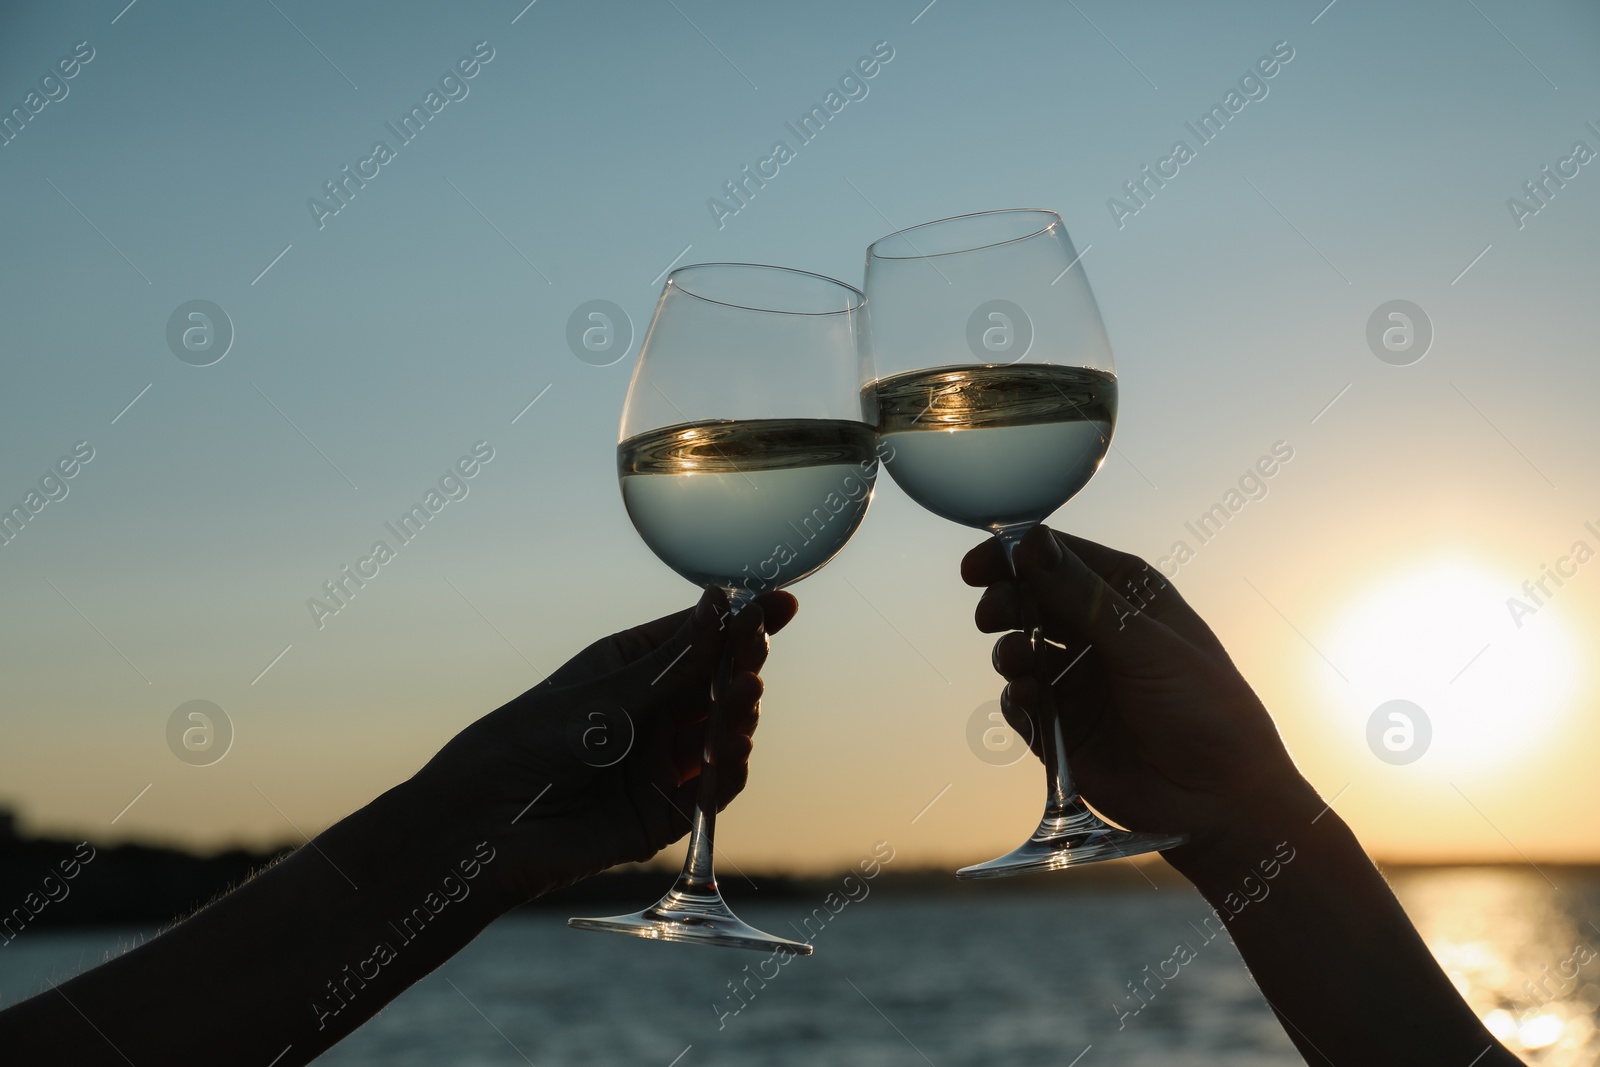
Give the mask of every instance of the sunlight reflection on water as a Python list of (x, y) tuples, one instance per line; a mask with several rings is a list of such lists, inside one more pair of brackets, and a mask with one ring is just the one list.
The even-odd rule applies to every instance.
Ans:
[(1557, 869), (1550, 872), (1554, 884), (1533, 867), (1505, 869), (1470, 868), (1409, 872), (1393, 879), (1397, 893), (1429, 947), (1468, 1004), (1498, 1039), (1530, 1064), (1545, 1067), (1588, 1065), (1600, 1061), (1600, 1031), (1595, 1010), (1600, 1006), (1600, 933), (1589, 921), (1598, 901), (1595, 880), (1566, 877)]

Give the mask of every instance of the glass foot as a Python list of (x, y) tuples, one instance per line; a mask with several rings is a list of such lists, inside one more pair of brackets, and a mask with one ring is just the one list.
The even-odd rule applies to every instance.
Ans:
[(955, 875), (962, 879), (993, 878), (1064, 869), (1096, 862), (1159, 851), (1186, 843), (1188, 835), (1135, 832), (1111, 827), (1086, 808), (1076, 805), (1070, 814), (1046, 816), (1029, 840), (1009, 853), (993, 860), (959, 869)]
[(776, 952), (799, 956), (812, 955), (811, 945), (768, 934), (744, 923), (735, 916), (716, 892), (698, 893), (675, 888), (654, 905), (638, 913), (600, 918), (569, 918), (568, 926), (576, 929), (626, 934), (647, 939), (692, 943)]

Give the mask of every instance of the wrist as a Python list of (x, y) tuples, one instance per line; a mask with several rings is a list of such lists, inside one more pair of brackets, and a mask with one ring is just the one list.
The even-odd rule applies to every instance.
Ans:
[(1214, 828), (1196, 833), (1190, 842), (1162, 855), (1209, 900), (1215, 903), (1231, 893), (1237, 894), (1247, 878), (1275, 877), (1279, 867), (1313, 844), (1319, 844), (1340, 833), (1348, 834), (1341, 821), (1304, 778), (1295, 775), (1243, 795), (1223, 807), (1223, 817)]
[[(448, 833), (442, 818), (420, 802), (418, 792), (399, 786), (333, 825), (286, 859), (173, 931), (176, 936), (208, 942), (235, 940), (232, 950), (241, 958), (282, 955), (270, 996), (261, 996), (262, 1008), (299, 1045), (318, 1049), (350, 1031), (411, 984), (459, 951), (503, 910), (489, 874), (495, 864), (508, 862), (460, 833)], [(215, 942), (202, 952), (227, 951)]]
[(497, 844), (467, 821), (454, 818), (445, 804), (437, 803), (412, 779), (393, 788), (318, 836), (312, 846), (340, 871), (341, 880), (356, 891), (348, 898), (359, 912), (394, 922), (419, 910), (443, 920), (469, 938), (517, 903), (504, 889), (504, 872), (496, 870), (509, 862)]

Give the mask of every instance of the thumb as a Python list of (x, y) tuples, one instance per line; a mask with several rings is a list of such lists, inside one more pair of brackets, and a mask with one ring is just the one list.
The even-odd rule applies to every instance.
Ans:
[(685, 617), (678, 629), (650, 651), (614, 671), (566, 690), (560, 722), (568, 747), (581, 762), (595, 768), (612, 767), (628, 756), (640, 738), (656, 736), (662, 711), (694, 687), (706, 693), (712, 669), (717, 662), (723, 639), (719, 617), (726, 604), (725, 594), (708, 592)]
[[(676, 631), (647, 653), (614, 671), (589, 683), (593, 695), (602, 696), (633, 710), (641, 710), (658, 703), (663, 699), (706, 684), (716, 663), (734, 620), (729, 616), (727, 597), (721, 590), (707, 590)], [(748, 612), (740, 612), (739, 622)]]
[(1065, 636), (1092, 645), (1106, 663), (1115, 669), (1136, 668), (1167, 654), (1165, 650), (1178, 639), (1167, 629), (1143, 610), (1147, 601), (1136, 579), (1130, 580), (1128, 596), (1123, 595), (1056, 537), (1052, 531), (1042, 525), (1031, 531), (1018, 546), (1013, 559), (1019, 580), (1033, 591), (1045, 633), (1059, 640)]

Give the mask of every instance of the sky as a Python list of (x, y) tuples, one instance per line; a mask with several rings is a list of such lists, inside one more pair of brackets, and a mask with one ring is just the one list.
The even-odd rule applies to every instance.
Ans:
[[(991, 207), (1051, 207), (1063, 214), (1117, 352), (1121, 415), (1106, 466), (1052, 523), (1155, 561), (1191, 552), (1164, 565), (1267, 704), (1300, 768), (1378, 857), (1394, 860), (1600, 860), (1597, 696), (1600, 564), (1573, 556), (1575, 541), (1600, 551), (1593, 409), (1600, 168), (1573, 150), (1600, 151), (1600, 9), (1572, 0), (1528, 11), (1503, 1), (975, 4), (952, 0), (751, 8), (725, 3), (247, 4), (117, 1), (6, 7), (0, 18), (0, 116), (21, 108), (1, 143), (0, 507), (44, 501), (0, 552), (0, 797), (36, 832), (214, 847), (299, 841), (409, 775), (450, 737), (604, 634), (690, 604), (696, 591), (649, 554), (623, 513), (612, 458), (626, 385), (663, 276), (672, 264), (742, 260), (795, 266), (860, 285), (865, 245), (901, 226)], [(975, 753), (968, 727), (1000, 688), (956, 565), (980, 535), (924, 513), (884, 478), (861, 531), (830, 566), (795, 588), (803, 613), (774, 645), (749, 789), (720, 822), (719, 854), (741, 868), (813, 870), (849, 863), (886, 839), (911, 863), (954, 866), (998, 855), (1031, 831), (1043, 799), (1039, 767)], [(336, 614), (316, 620), (306, 604), (482, 441), (492, 455), (420, 535)], [(838, 114), (735, 213), (723, 187), (871, 55), (882, 60)], [(634, 340), (615, 363), (579, 359), (567, 342), (569, 317), (595, 299), (623, 308)], [(168, 721), (194, 699), (220, 707), (234, 734), (224, 757), (203, 767), (177, 758)], [(1293, 456), (1204, 544), (1187, 528), (1275, 448)], [(1233, 90), (1238, 110), (1207, 143), (1188, 130)], [(389, 129), (433, 91), (438, 110), (408, 142)], [(1172, 175), (1136, 199), (1124, 189), (1147, 166)]]

